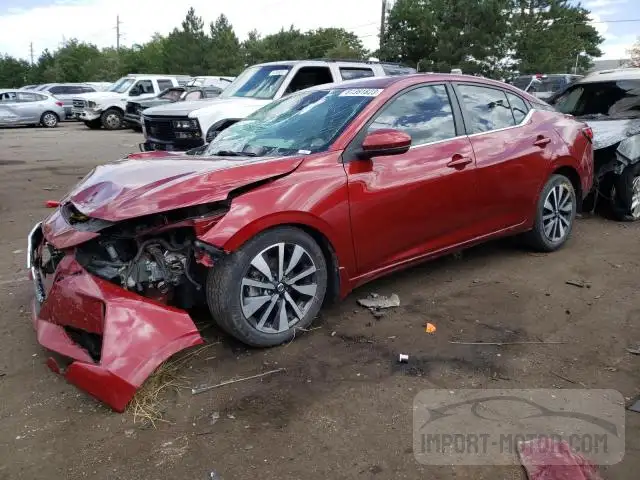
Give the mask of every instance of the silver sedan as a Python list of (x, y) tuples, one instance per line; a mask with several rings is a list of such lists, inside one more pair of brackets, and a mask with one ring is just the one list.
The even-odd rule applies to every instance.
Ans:
[(43, 127), (52, 128), (57, 126), (60, 120), (65, 118), (65, 114), (63, 102), (51, 95), (44, 92), (36, 92), (24, 90), (20, 90), (0, 89), (0, 126), (35, 125), (42, 125)]

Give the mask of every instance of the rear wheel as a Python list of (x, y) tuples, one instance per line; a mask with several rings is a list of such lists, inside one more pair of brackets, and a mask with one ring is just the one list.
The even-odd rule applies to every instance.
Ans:
[(101, 122), (103, 127), (107, 130), (117, 130), (123, 127), (124, 121), (122, 112), (116, 109), (111, 108), (105, 111), (101, 116)]
[(575, 190), (570, 180), (562, 175), (552, 175), (543, 188), (538, 201), (534, 226), (532, 230), (526, 234), (527, 241), (534, 249), (542, 251), (549, 252), (559, 249), (568, 239), (572, 230), (575, 219), (577, 203)]
[(611, 205), (614, 216), (621, 221), (636, 221), (640, 220), (640, 164), (636, 164), (627, 167), (619, 177), (615, 179), (613, 187), (611, 189)]
[(59, 121), (57, 114), (53, 112), (48, 111), (43, 113), (40, 120), (40, 124), (45, 127), (48, 128), (53, 128), (57, 126)]
[(207, 298), (211, 313), (220, 327), (239, 340), (251, 346), (266, 347), (278, 345), (292, 338), (296, 329), (308, 327), (320, 309), (327, 289), (327, 276), (326, 263), (322, 250), (310, 235), (297, 228), (289, 227), (279, 227), (262, 233), (247, 242), (238, 250), (220, 260), (210, 271), (207, 282)]

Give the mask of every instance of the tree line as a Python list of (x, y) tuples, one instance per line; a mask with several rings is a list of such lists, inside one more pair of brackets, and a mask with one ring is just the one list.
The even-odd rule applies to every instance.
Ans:
[(365, 59), (370, 56), (415, 67), (420, 71), (448, 72), (453, 68), (460, 68), (466, 73), (502, 78), (514, 73), (549, 73), (572, 72), (577, 60), (579, 72), (591, 66), (591, 58), (600, 56), (599, 44), (603, 41), (594, 27), (589, 24), (588, 10), (567, 0), (396, 0), (387, 15), (380, 50), (367, 51), (357, 34), (341, 28), (324, 28), (303, 32), (293, 26), (263, 37), (258, 31), (251, 31), (244, 41), (240, 41), (226, 16), (221, 15), (206, 27), (202, 19), (190, 8), (180, 26), (165, 36), (157, 34), (146, 43), (129, 47), (99, 49), (95, 45), (73, 39), (55, 51), (44, 50), (33, 65), (21, 59), (0, 54), (0, 87), (13, 87), (27, 84), (57, 82), (110, 81), (128, 73), (162, 73), (200, 75), (236, 75), (249, 65), (269, 61), (320, 58), (342, 58)]

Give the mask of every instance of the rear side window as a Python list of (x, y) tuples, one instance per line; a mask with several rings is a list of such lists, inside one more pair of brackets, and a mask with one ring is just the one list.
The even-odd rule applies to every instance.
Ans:
[(94, 87), (90, 86), (80, 86), (79, 88), (78, 86), (79, 92), (76, 93), (86, 93), (95, 92), (96, 90)]
[(400, 95), (386, 104), (367, 130), (372, 131), (385, 128), (393, 128), (403, 131), (411, 136), (413, 146), (452, 138), (456, 136), (455, 123), (449, 98), (444, 85), (428, 85), (416, 88)]
[(37, 97), (43, 97), (43, 96), (32, 93), (18, 92), (17, 95), (18, 102), (34, 102), (40, 99)]
[(368, 68), (360, 68), (344, 67), (340, 67), (340, 74), (343, 80), (357, 79), (358, 78), (373, 77), (374, 73), (372, 69)]
[(516, 124), (520, 124), (526, 116), (528, 112), (528, 108), (526, 104), (523, 99), (516, 95), (507, 92), (507, 97), (509, 101), (513, 115)]
[(165, 79), (161, 79), (159, 80), (158, 81), (158, 86), (160, 91), (162, 91), (168, 88), (169, 88), (173, 87), (173, 83), (171, 80)]
[(67, 94), (72, 92), (69, 91), (71, 87), (59, 86), (54, 86), (48, 89), (48, 90), (51, 94), (55, 95), (62, 94)]
[(615, 81), (580, 83), (574, 84), (555, 99), (553, 103), (558, 111), (576, 116), (585, 116), (619, 118), (640, 118), (640, 80), (619, 80)]
[(501, 90), (492, 88), (463, 84), (457, 86), (462, 97), (461, 102), (462, 106), (466, 113), (466, 118), (468, 123), (467, 127), (471, 134), (480, 133), (513, 126), (515, 125), (514, 119), (505, 92)]
[(50, 99), (47, 96), (38, 94), (34, 94), (38, 102), (39, 101), (44, 101)]
[(397, 65), (382, 64), (383, 70), (387, 76), (393, 76), (413, 74), (416, 73), (416, 69), (409, 67), (405, 67)]

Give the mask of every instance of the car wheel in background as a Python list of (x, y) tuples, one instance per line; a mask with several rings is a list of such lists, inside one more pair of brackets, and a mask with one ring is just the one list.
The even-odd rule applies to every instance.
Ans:
[(611, 205), (614, 216), (621, 221), (636, 221), (640, 220), (640, 164), (636, 164), (627, 167), (615, 180), (611, 189)]
[(569, 179), (562, 175), (552, 175), (544, 186), (539, 197), (536, 209), (536, 216), (533, 228), (525, 237), (531, 247), (540, 251), (549, 252), (559, 249), (568, 239), (571, 233), (575, 219), (577, 206), (577, 199), (574, 187)]
[(48, 128), (53, 128), (57, 126), (59, 121), (57, 114), (53, 112), (48, 111), (43, 113), (40, 120), (40, 124), (45, 127)]
[(244, 244), (241, 248), (219, 260), (209, 273), (207, 281), (207, 300), (211, 313), (220, 327), (239, 340), (251, 346), (264, 347), (276, 346), (294, 337), (296, 329), (303, 329), (309, 326), (321, 308), (327, 288), (328, 277), (325, 258), (320, 247), (310, 235), (300, 229), (292, 227), (278, 227), (261, 233)]
[(116, 109), (109, 109), (102, 113), (101, 118), (101, 122), (103, 127), (108, 130), (117, 130), (123, 127), (124, 123), (123, 116), (122, 112)]

